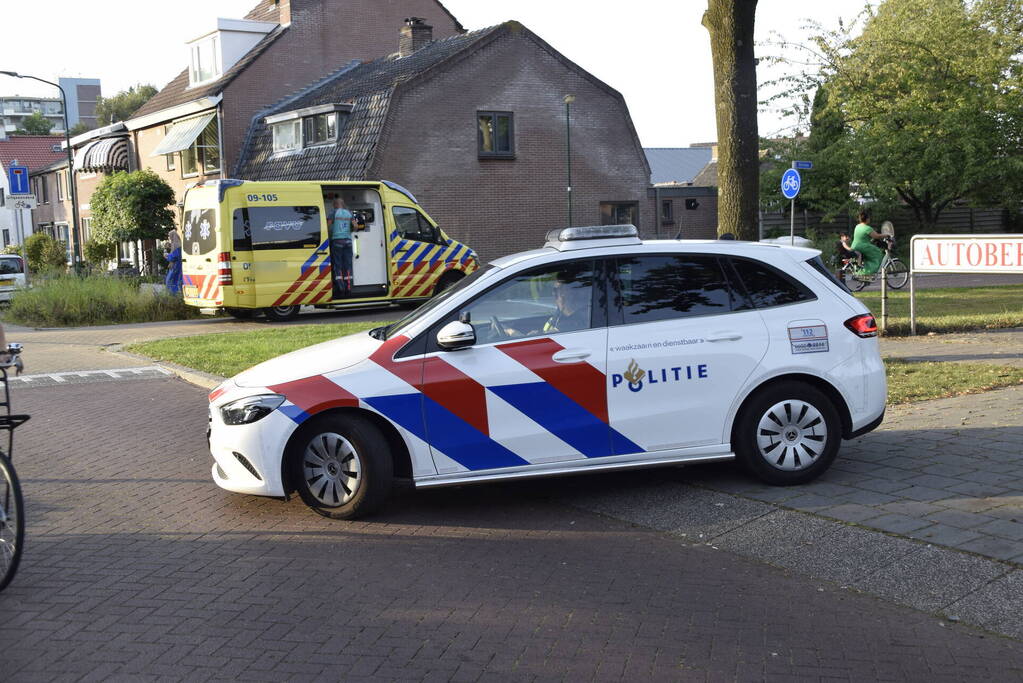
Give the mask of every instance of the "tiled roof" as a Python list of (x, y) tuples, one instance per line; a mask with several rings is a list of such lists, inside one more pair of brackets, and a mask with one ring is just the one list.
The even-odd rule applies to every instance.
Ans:
[(189, 76), (187, 68), (133, 114), (131, 118), (137, 118), (198, 99), (219, 93), (238, 75), (287, 30), (287, 28), (278, 26), (270, 32), (217, 80), (206, 85), (189, 89)]
[[(368, 170), (395, 88), (401, 84), (421, 76), (434, 67), (474, 47), (507, 25), (500, 25), (435, 41), (403, 59), (394, 55), (344, 69), (259, 113), (255, 119), (238, 164), (236, 177), (251, 179), (304, 180), (328, 178), (347, 179), (362, 179)], [(335, 145), (308, 148), (297, 152), (274, 154), (272, 148), (272, 132), (264, 120), (269, 115), (330, 103), (351, 103), (353, 107)]]
[(703, 187), (714, 187), (718, 186), (718, 162), (715, 160), (708, 163), (693, 180), (693, 185)]
[(687, 148), (643, 148), (651, 169), (651, 180), (652, 184), (671, 183), (677, 183), (681, 184), (690, 183), (710, 161), (712, 156), (712, 150), (708, 147), (691, 147)]
[[(57, 136), (42, 136), (12, 135), (4, 140), (0, 140), (0, 164), (5, 169), (16, 159), (20, 165), (28, 166), (30, 172), (49, 165), (56, 161), (63, 159), (66, 161), (66, 151), (59, 148), (64, 138)], [(58, 146), (59, 151), (53, 152), (54, 145)]]

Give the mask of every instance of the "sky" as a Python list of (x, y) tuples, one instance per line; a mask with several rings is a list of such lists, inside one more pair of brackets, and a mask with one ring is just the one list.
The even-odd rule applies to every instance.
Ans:
[[(716, 139), (709, 35), (700, 22), (708, 0), (515, 0), (510, 4), (478, 0), (444, 0), (444, 5), (470, 31), (515, 18), (570, 59), (623, 94), (644, 147), (680, 147)], [(0, 43), (0, 69), (28, 73), (52, 81), (59, 77), (101, 78), (103, 93), (108, 96), (137, 83), (151, 83), (161, 88), (188, 64), (185, 42), (212, 29), (217, 17), (241, 18), (257, 0), (175, 0), (171, 3), (146, 0), (35, 0), (18, 4), (17, 13), (7, 13)], [(758, 0), (756, 38), (759, 45), (778, 33), (793, 41), (806, 35), (803, 27), (809, 19), (832, 29), (840, 18), (850, 18), (863, 8), (865, 0)], [(0, 94), (49, 95), (56, 90), (43, 84), (0, 76)], [(771, 112), (760, 113), (759, 132), (765, 137), (783, 131), (787, 124)], [(770, 48), (758, 46), (757, 54), (766, 54)]]

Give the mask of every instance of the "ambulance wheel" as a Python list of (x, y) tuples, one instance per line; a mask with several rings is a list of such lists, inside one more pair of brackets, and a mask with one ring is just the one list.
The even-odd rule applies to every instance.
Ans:
[(798, 381), (781, 381), (753, 395), (743, 406), (736, 420), (732, 438), (732, 448), (739, 461), (749, 473), (770, 485), (794, 485), (808, 482), (816, 478), (829, 468), (837, 454), (841, 438), (841, 427), (838, 412), (829, 398), (815, 387)]
[(263, 313), (268, 320), (272, 322), (283, 322), (292, 320), (298, 316), (300, 311), (300, 306), (296, 305), (289, 306), (271, 307), (263, 309)]
[(464, 278), (464, 274), (458, 271), (450, 271), (442, 276), (436, 285), (433, 294), (435, 296), (441, 293), (455, 284), (459, 281)]
[(225, 311), (231, 316), (239, 320), (250, 320), (260, 316), (261, 311), (257, 309), (233, 308), (226, 308)]
[(372, 423), (356, 415), (334, 414), (311, 419), (303, 428), (301, 433), (292, 443), (289, 455), (290, 481), (304, 502), (318, 514), (333, 519), (355, 519), (371, 513), (387, 499), (391, 489), (393, 477), (393, 464), (386, 439)]

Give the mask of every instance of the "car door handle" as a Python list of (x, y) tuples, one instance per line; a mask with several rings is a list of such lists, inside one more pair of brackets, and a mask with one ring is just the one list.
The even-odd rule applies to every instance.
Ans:
[(588, 358), (591, 354), (590, 350), (578, 349), (564, 349), (552, 355), (552, 360), (561, 363), (567, 363), (580, 361)]
[(706, 341), (710, 342), (731, 341), (735, 341), (741, 339), (742, 335), (732, 332), (727, 332), (725, 333), (718, 333), (716, 336), (706, 337)]

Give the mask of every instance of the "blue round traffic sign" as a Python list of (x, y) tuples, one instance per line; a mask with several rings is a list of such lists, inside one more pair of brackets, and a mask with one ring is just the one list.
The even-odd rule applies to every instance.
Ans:
[(788, 169), (783, 175), (781, 182), (781, 188), (783, 196), (788, 199), (793, 199), (798, 195), (801, 185), (801, 178), (799, 172), (794, 169)]

